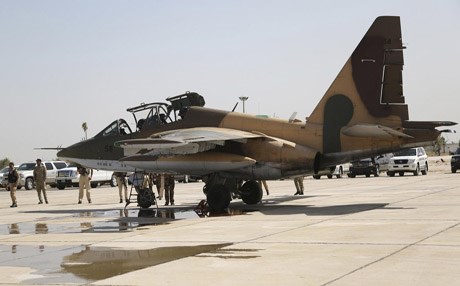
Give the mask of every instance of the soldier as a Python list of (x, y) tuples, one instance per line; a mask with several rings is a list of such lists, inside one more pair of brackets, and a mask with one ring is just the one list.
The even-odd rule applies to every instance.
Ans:
[(164, 192), (165, 186), (165, 175), (163, 174), (154, 174), (154, 182), (156, 186), (158, 194), (158, 197), (156, 197), (160, 200), (162, 200)]
[(294, 182), (297, 192), (293, 195), (303, 195), (304, 193), (304, 187), (303, 182), (304, 178), (305, 177), (302, 176), (294, 178)]
[(14, 167), (14, 163), (12, 162), (9, 163), (8, 178), (8, 186), (10, 193), (10, 194), (12, 201), (12, 205), (9, 207), (17, 207), (16, 193), (16, 189), (19, 178), (19, 176), (16, 169)]
[(79, 199), (78, 204), (81, 204), (84, 194), (84, 189), (86, 189), (86, 196), (89, 204), (90, 202), (91, 204), (90, 191), (91, 187), (90, 185), (90, 181), (93, 173), (93, 169), (88, 169), (78, 164), (77, 171), (80, 175), (79, 184)]
[(126, 179), (126, 173), (124, 172), (115, 172), (114, 175), (116, 177), (116, 181), (118, 186), (119, 191), (120, 203), (124, 202), (123, 201), (122, 191), (124, 187), (124, 196), (125, 202), (128, 202), (127, 186)]
[(46, 168), (42, 163), (41, 159), (37, 159), (36, 161), (36, 165), (34, 169), (33, 174), (35, 185), (39, 200), (38, 204), (42, 204), (43, 203), (42, 198), (42, 193), (43, 191), (43, 196), (46, 204), (48, 204), (45, 182), (46, 180)]
[(165, 183), (165, 206), (170, 205), (168, 204), (175, 205), (174, 200), (174, 192), (175, 184), (174, 175), (170, 175), (166, 174), (164, 175)]

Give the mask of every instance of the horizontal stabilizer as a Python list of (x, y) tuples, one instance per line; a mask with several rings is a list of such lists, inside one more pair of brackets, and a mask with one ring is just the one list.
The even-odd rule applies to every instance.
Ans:
[(379, 125), (365, 124), (358, 124), (343, 129), (342, 132), (345, 135), (355, 137), (363, 137), (386, 138), (399, 137), (408, 138), (413, 138), (413, 137), (391, 128)]
[(433, 129), (437, 127), (446, 126), (453, 126), (457, 124), (457, 123), (450, 121), (410, 121), (408, 120), (403, 122), (403, 126), (404, 128), (415, 129)]

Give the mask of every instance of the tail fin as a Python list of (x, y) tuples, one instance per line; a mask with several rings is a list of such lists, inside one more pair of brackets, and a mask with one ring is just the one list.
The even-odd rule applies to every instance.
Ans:
[[(394, 128), (401, 127), (404, 121), (408, 120), (408, 109), (404, 99), (402, 86), (403, 48), (401, 34), (400, 18), (395, 16), (383, 16), (376, 19), (358, 45), (342, 69), (308, 119), (310, 123), (323, 124), (323, 137), (339, 136), (342, 127), (360, 123), (378, 124)], [(324, 146), (324, 153), (339, 151), (341, 146)], [(335, 142), (339, 144), (340, 140), (336, 140), (324, 138), (324, 142)]]

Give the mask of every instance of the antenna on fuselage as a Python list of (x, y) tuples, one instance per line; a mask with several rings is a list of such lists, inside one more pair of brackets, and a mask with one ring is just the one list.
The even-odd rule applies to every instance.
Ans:
[(232, 110), (233, 113), (238, 105), (238, 102), (237, 102)]

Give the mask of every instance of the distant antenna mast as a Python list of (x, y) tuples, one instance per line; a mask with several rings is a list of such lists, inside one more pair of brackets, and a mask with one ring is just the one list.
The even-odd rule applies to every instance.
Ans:
[(249, 97), (242, 96), (238, 98), (242, 101), (243, 105), (243, 113), (245, 113), (245, 101), (248, 100)]

